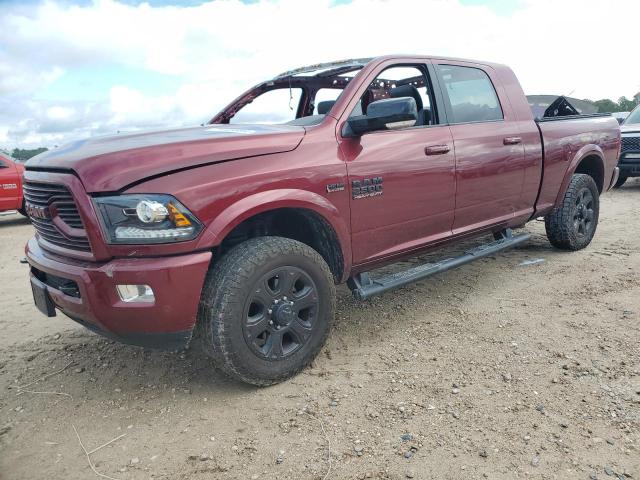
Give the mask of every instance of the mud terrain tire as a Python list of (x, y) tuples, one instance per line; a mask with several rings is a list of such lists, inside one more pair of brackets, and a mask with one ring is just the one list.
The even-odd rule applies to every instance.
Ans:
[(585, 174), (573, 174), (561, 205), (544, 218), (547, 237), (552, 245), (560, 249), (573, 251), (582, 249), (589, 245), (596, 231), (599, 215), (599, 194), (598, 189), (592, 177)]

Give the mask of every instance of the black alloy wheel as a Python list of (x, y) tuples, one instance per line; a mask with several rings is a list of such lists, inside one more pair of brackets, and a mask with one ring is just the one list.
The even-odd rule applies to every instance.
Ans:
[(589, 188), (585, 187), (578, 192), (576, 200), (576, 206), (573, 221), (575, 232), (579, 237), (588, 237), (592, 235), (595, 228), (594, 217), (595, 219), (594, 208), (594, 198)]
[(295, 266), (284, 266), (273, 270), (262, 276), (256, 283), (245, 305), (243, 331), (246, 342), (255, 354), (264, 359), (277, 360), (292, 355), (306, 344), (310, 339), (318, 313), (319, 299), (315, 283), (307, 273)]

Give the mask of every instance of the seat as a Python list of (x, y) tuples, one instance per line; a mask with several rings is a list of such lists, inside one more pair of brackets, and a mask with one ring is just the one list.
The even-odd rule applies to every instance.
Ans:
[(328, 113), (336, 102), (334, 101), (322, 101), (318, 103), (317, 108), (317, 114), (322, 115), (324, 115)]
[(402, 85), (389, 90), (389, 94), (391, 98), (396, 98), (409, 97), (415, 99), (418, 115), (418, 117), (415, 126), (429, 125), (431, 120), (429, 109), (424, 109), (422, 99), (418, 90), (414, 85)]

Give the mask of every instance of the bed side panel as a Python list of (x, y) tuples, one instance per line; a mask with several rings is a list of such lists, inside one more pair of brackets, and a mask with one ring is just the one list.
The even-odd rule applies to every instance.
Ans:
[(563, 186), (567, 177), (571, 175), (579, 163), (581, 159), (593, 154), (604, 157), (604, 183), (603, 190), (607, 189), (617, 161), (617, 154), (619, 142), (619, 129), (614, 118), (605, 116), (541, 122), (538, 125), (540, 129), (543, 143), (544, 157), (544, 174), (537, 206), (536, 216), (545, 215), (555, 206), (556, 200), (564, 194)]

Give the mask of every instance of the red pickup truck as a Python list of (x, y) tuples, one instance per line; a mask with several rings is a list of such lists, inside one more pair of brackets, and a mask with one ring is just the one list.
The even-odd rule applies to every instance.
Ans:
[(0, 154), (0, 212), (12, 210), (17, 210), (24, 215), (24, 209), (22, 185), (22, 175), (24, 171), (24, 166), (5, 155)]
[[(313, 359), (327, 337), (335, 309), (335, 285), (346, 282), (359, 300), (506, 249), (527, 239), (528, 234), (514, 235), (510, 229), (544, 216), (549, 242), (563, 250), (586, 248), (595, 233), (599, 211), (599, 195), (616, 183), (620, 133), (617, 121), (608, 115), (563, 115), (559, 108), (536, 120), (514, 73), (504, 65), (434, 57), (387, 56), (315, 65), (283, 73), (250, 89), (201, 127), (82, 140), (34, 157), (27, 163), (24, 188), (27, 212), (37, 232), (26, 248), (35, 303), (49, 317), (58, 310), (96, 332), (137, 345), (180, 349), (195, 339), (212, 357), (214, 366), (243, 381), (259, 385), (273, 384), (295, 374)], [(369, 275), (373, 269), (448, 243), (493, 233), (495, 240), (472, 249), (460, 256), (418, 266), (383, 278)]]

